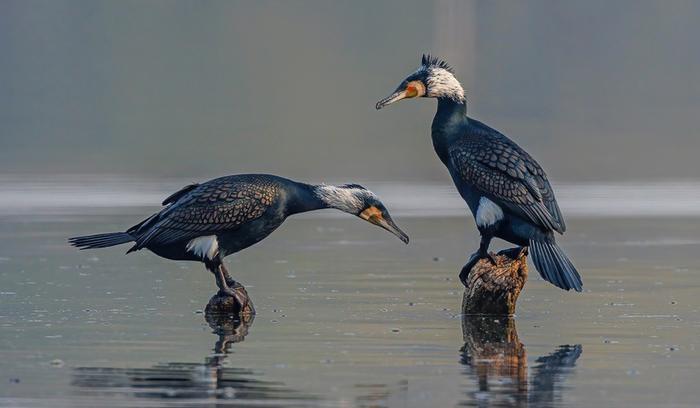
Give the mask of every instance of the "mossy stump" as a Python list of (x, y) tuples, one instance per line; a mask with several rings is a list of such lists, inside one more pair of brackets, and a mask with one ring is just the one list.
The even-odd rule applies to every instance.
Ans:
[(509, 316), (515, 313), (517, 299), (524, 285), (528, 275), (527, 262), (527, 248), (517, 248), (504, 249), (497, 254), (492, 254), (496, 262), (496, 266), (488, 259), (482, 259), (472, 268), (467, 277), (467, 286), (464, 292), (462, 304), (462, 313), (466, 315), (492, 315)]
[(242, 307), (242, 306), (233, 296), (220, 292), (211, 297), (205, 309), (205, 313), (211, 315), (245, 316), (246, 315), (255, 315), (255, 310), (245, 288), (236, 282), (235, 290), (242, 291), (249, 300), (247, 304)]

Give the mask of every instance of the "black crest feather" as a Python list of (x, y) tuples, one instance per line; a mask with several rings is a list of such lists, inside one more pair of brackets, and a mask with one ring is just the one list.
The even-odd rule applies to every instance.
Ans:
[(358, 184), (352, 183), (348, 184), (344, 184), (339, 187), (350, 189), (358, 189), (365, 190), (367, 189)]
[(451, 66), (444, 60), (437, 57), (434, 57), (429, 54), (423, 54), (422, 57), (421, 64), (425, 67), (436, 67), (444, 69), (454, 74), (454, 72)]

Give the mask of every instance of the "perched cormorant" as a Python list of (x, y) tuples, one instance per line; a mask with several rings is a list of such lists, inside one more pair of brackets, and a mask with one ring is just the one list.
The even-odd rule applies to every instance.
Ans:
[(423, 97), (437, 98), (438, 102), (437, 112), (432, 123), (432, 139), (435, 151), (448, 170), (459, 192), (468, 205), (474, 217), (481, 236), (480, 247), (461, 271), (460, 278), (464, 284), (469, 271), (479, 259), (488, 258), (493, 262), (488, 250), (491, 239), (495, 236), (520, 246), (529, 246), (536, 268), (544, 279), (565, 290), (582, 291), (582, 281), (575, 267), (556, 243), (553, 232), (564, 233), (565, 224), (546, 174), (532, 157), (508, 137), (480, 122), (467, 116), (465, 94), (463, 88), (446, 61), (424, 55), (419, 69), (405, 78), (393, 93), (376, 104), (377, 109), (406, 98)]
[(162, 257), (174, 260), (201, 261), (215, 276), (217, 285), (221, 292), (234, 297), (243, 309), (249, 300), (243, 289), (229, 275), (223, 263), (224, 257), (246, 248), (265, 238), (282, 224), (288, 216), (318, 209), (333, 208), (355, 215), (392, 233), (408, 244), (409, 238), (393, 221), (385, 207), (374, 193), (357, 184), (335, 185), (311, 185), (272, 175), (258, 174), (247, 174), (222, 177), (200, 184), (188, 185), (165, 199), (162, 210), (124, 232), (117, 232), (70, 238), (69, 242), (80, 249), (103, 248), (130, 242), (136, 242), (126, 253), (145, 248)]

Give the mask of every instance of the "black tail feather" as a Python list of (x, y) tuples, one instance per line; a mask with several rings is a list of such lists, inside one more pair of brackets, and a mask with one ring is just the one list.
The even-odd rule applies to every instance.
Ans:
[(131, 235), (125, 232), (116, 232), (114, 233), (108, 233), (85, 236), (75, 237), (69, 238), (68, 241), (71, 245), (81, 249), (105, 248), (133, 241), (135, 240)]
[(534, 263), (542, 278), (560, 288), (566, 290), (574, 289), (579, 292), (582, 291), (582, 280), (577, 270), (565, 254), (557, 244), (553, 242), (538, 240), (530, 240), (530, 246)]

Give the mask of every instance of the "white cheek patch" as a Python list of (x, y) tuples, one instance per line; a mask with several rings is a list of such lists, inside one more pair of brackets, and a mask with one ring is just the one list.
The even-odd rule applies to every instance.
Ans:
[(214, 234), (210, 236), (204, 236), (193, 239), (188, 242), (186, 247), (187, 251), (188, 251), (199, 257), (206, 259), (213, 260), (217, 255), (219, 250), (219, 246), (217, 238)]
[(347, 212), (352, 213), (361, 209), (362, 204), (358, 197), (361, 190), (349, 188), (344, 188), (328, 185), (322, 185), (316, 188), (316, 192), (323, 202), (327, 204), (329, 207), (338, 209)]
[(429, 68), (427, 80), (428, 90), (428, 96), (439, 98), (450, 98), (458, 102), (464, 102), (465, 100), (464, 89), (451, 72), (441, 68)]
[(492, 201), (485, 197), (482, 197), (479, 202), (476, 214), (476, 224), (480, 227), (484, 228), (493, 225), (504, 218), (502, 208)]

